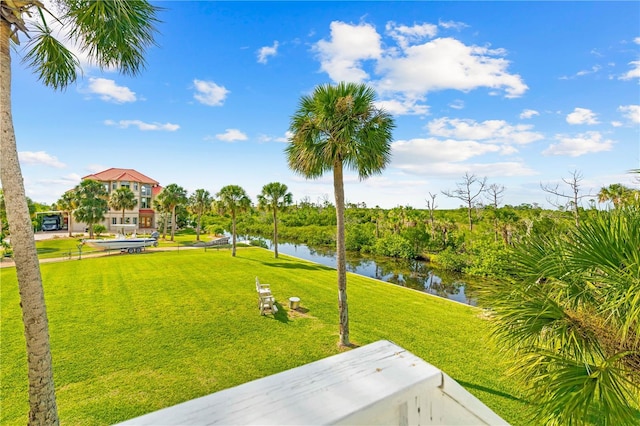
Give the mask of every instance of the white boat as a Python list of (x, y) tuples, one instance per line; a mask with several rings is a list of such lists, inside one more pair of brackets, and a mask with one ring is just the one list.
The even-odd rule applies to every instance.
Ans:
[(136, 237), (135, 232), (133, 235), (128, 237), (123, 234), (117, 234), (115, 238), (107, 239), (85, 239), (84, 242), (91, 245), (109, 250), (117, 250), (126, 251), (129, 253), (139, 253), (147, 247), (157, 247), (158, 245), (157, 237), (145, 238)]

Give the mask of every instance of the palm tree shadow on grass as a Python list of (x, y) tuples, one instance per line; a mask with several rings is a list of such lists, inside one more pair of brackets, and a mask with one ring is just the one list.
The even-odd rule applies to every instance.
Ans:
[(500, 391), (480, 385), (472, 383), (459, 380), (456, 380), (459, 384), (466, 388), (469, 388), (485, 392), (501, 397), (515, 401), (518, 401), (528, 403), (528, 401), (517, 397), (505, 392)]

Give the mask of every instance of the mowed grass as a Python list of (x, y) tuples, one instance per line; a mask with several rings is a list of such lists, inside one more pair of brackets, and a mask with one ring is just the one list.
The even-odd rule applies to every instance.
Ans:
[[(48, 310), (58, 407), (62, 423), (70, 425), (108, 425), (339, 353), (336, 270), (283, 255), (274, 260), (272, 252), (258, 248), (242, 248), (234, 259), (228, 250), (185, 250), (92, 258), (41, 265)], [(521, 399), (517, 387), (504, 377), (505, 368), (489, 338), (489, 325), (481, 310), (357, 275), (348, 274), (349, 310), (352, 342), (360, 346), (382, 339), (390, 340), (440, 368), (512, 424), (524, 424), (531, 406)], [(0, 270), (1, 321), (0, 370), (1, 396), (0, 425), (24, 425), (27, 421), (28, 405), (25, 346), (14, 267)], [(281, 308), (276, 315), (259, 316), (254, 278), (269, 284)], [(302, 312), (290, 312), (286, 303), (289, 296), (300, 296)]]

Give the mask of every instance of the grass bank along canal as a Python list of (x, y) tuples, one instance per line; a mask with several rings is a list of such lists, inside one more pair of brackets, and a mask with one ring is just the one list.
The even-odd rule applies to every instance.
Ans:
[[(387, 282), (421, 291), (474, 306), (478, 305), (473, 283), (478, 279), (466, 275), (433, 268), (429, 262), (418, 260), (411, 260), (369, 256), (359, 253), (347, 252), (347, 271)], [(279, 253), (290, 255), (334, 268), (336, 268), (336, 256), (335, 249), (324, 247), (311, 248), (303, 244), (279, 243), (278, 248)], [(271, 241), (266, 240), (268, 247), (273, 250)]]

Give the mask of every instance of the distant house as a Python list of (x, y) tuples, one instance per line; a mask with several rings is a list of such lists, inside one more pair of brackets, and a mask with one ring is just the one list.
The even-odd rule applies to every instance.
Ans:
[[(157, 195), (161, 192), (162, 188), (157, 181), (133, 169), (111, 168), (101, 172), (89, 175), (83, 177), (82, 180), (95, 180), (104, 183), (109, 195), (116, 190), (120, 188), (127, 187), (131, 189), (136, 196), (138, 201), (136, 207), (131, 210), (125, 210), (124, 221), (122, 215), (122, 210), (117, 211), (110, 208), (105, 215), (105, 220), (102, 224), (106, 227), (109, 232), (116, 232), (119, 230), (118, 225), (124, 224), (131, 225), (137, 225), (138, 230), (147, 231), (156, 228), (156, 213), (153, 208), (153, 201)], [(87, 224), (79, 223), (73, 225), (74, 231), (82, 232)]]

